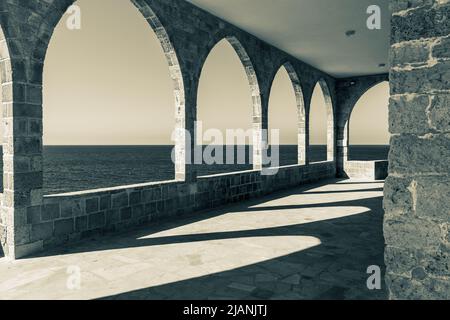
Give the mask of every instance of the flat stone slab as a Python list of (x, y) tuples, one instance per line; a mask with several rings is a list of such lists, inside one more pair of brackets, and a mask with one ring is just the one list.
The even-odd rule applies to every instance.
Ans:
[(15, 261), (0, 260), (0, 299), (254, 299), (387, 299), (386, 290), (367, 290), (367, 267), (378, 264), (384, 272), (384, 242), (382, 230), (382, 182), (348, 180), (342, 181), (332, 180), (325, 183), (306, 186), (260, 199), (151, 226), (127, 233), (85, 241), (69, 248), (53, 250), (31, 258)]

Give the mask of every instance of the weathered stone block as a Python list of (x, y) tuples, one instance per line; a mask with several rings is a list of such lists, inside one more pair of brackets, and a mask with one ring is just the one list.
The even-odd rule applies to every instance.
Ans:
[(450, 132), (450, 94), (439, 94), (432, 98), (431, 106), (429, 110), (429, 117), (431, 124), (432, 128), (438, 131), (445, 132)]
[(430, 129), (428, 124), (427, 109), (430, 104), (430, 98), (426, 95), (421, 95), (412, 97), (406, 96), (398, 96), (390, 99), (389, 114), (389, 123), (390, 133), (394, 134), (399, 133), (412, 133), (421, 134), (428, 133)]
[(410, 135), (406, 135), (396, 136), (391, 139), (390, 164), (390, 173), (407, 174), (413, 175), (418, 174), (448, 174), (450, 171), (450, 162), (443, 159), (450, 159), (450, 135), (437, 134), (421, 137)]
[(117, 194), (113, 194), (112, 197), (112, 208), (119, 208), (128, 206), (129, 201), (128, 197), (128, 193), (125, 191)]
[(53, 222), (47, 222), (43, 223), (32, 225), (31, 234), (31, 241), (35, 241), (42, 240), (50, 239), (53, 235)]
[(86, 199), (86, 213), (88, 214), (92, 213), (100, 211), (99, 210), (99, 198), (97, 197), (94, 198)]
[(131, 192), (129, 197), (130, 201), (130, 205), (135, 205), (141, 203), (141, 192), (139, 191), (134, 191), (136, 192)]
[(134, 218), (138, 218), (144, 216), (144, 205), (136, 205), (132, 207), (132, 217)]
[(127, 208), (122, 208), (120, 211), (121, 219), (122, 221), (131, 219), (132, 217), (132, 208), (130, 207), (125, 207)]
[(54, 233), (56, 236), (65, 235), (72, 233), (74, 230), (74, 220), (73, 218), (69, 218), (67, 219), (59, 220), (55, 221), (54, 228)]
[(385, 220), (384, 225), (384, 233), (386, 244), (402, 248), (413, 250), (437, 250), (441, 243), (441, 231), (439, 225), (424, 219), (404, 218), (398, 218), (393, 220)]
[(73, 216), (73, 210), (72, 212), (73, 203), (70, 201), (64, 201), (60, 203), (61, 217), (62, 218), (68, 218)]
[(450, 202), (443, 199), (450, 199), (450, 177), (443, 177), (422, 177), (417, 180), (416, 197), (416, 214), (420, 217), (428, 218), (444, 222), (450, 222)]
[(450, 87), (450, 61), (445, 61), (428, 68), (420, 68), (409, 70), (395, 71), (391, 71), (391, 94), (397, 94), (413, 93), (418, 94), (427, 94), (438, 91), (448, 90)]
[(90, 230), (95, 229), (101, 228), (105, 226), (105, 213), (103, 212), (98, 212), (100, 213), (95, 213), (88, 216), (88, 226)]
[(427, 38), (432, 38), (442, 36), (447, 36), (450, 32), (450, 21), (447, 16), (450, 16), (450, 4), (437, 7), (426, 6), (413, 11), (404, 15), (394, 15), (391, 20), (391, 41), (394, 43), (399, 43), (405, 41)]
[(27, 223), (30, 224), (37, 224), (41, 222), (41, 206), (35, 206), (27, 208)]
[(42, 208), (41, 217), (42, 221), (50, 221), (58, 219), (60, 216), (60, 207), (59, 203), (56, 203), (52, 204), (44, 204)]
[(393, 215), (407, 215), (412, 213), (413, 209), (413, 198), (411, 193), (409, 189), (412, 181), (412, 179), (408, 178), (400, 178), (389, 176), (386, 180), (385, 184), (384, 193), (384, 201), (383, 205), (386, 212), (386, 217), (389, 217)]
[(390, 9), (393, 13), (410, 9), (418, 8), (419, 7), (432, 5), (436, 0), (393, 0), (391, 1), (390, 2)]
[(437, 59), (450, 58), (450, 38), (442, 38), (433, 46), (432, 51), (432, 56)]
[(390, 57), (391, 61), (391, 66), (395, 67), (399, 66), (403, 66), (407, 64), (422, 65), (426, 63), (429, 59), (430, 51), (430, 46), (429, 42), (425, 41), (419, 41), (415, 42), (408, 42), (403, 44), (399, 44), (391, 48), (391, 53)]
[(100, 197), (100, 211), (102, 211), (107, 210), (111, 208), (111, 195), (105, 195)]
[(81, 217), (76, 217), (75, 220), (75, 231), (78, 232), (86, 231), (88, 228), (88, 218), (87, 216), (83, 216)]

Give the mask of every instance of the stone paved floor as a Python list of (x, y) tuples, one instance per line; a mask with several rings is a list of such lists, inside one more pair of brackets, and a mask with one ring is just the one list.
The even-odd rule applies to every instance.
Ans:
[[(367, 266), (378, 265), (384, 270), (383, 255), (384, 240), (382, 233), (382, 182), (344, 181), (333, 180), (264, 198), (170, 222), (163, 223), (124, 234), (93, 239), (65, 249), (46, 253), (38, 257), (12, 262), (0, 258), (0, 299), (92, 299), (96, 298), (119, 299), (386, 299), (385, 290), (369, 291), (366, 286)], [(67, 283), (74, 279), (78, 269), (81, 273), (81, 285), (79, 289), (69, 289)]]

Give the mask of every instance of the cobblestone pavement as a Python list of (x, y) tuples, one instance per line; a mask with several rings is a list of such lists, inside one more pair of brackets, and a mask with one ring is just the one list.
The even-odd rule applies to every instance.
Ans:
[(180, 219), (174, 222), (166, 222), (119, 235), (102, 237), (27, 259), (15, 261), (0, 260), (0, 299), (6, 299), (209, 299), (386, 299), (385, 290), (367, 290), (367, 266), (378, 265), (384, 274), (382, 220), (382, 182), (346, 181), (331, 180), (324, 183), (307, 186), (264, 198)]

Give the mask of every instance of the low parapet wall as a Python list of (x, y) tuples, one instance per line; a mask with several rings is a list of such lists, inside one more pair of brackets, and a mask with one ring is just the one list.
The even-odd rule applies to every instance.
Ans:
[(388, 160), (378, 160), (376, 161), (346, 161), (344, 166), (344, 170), (346, 177), (356, 179), (384, 180), (388, 175)]
[(336, 169), (334, 162), (312, 163), (308, 166), (291, 166), (279, 168), (277, 175), (261, 175), (261, 171), (250, 171), (201, 177), (194, 183), (171, 181), (64, 194), (45, 197), (43, 205), (27, 208), (27, 221), (31, 226), (31, 233), (33, 248), (39, 247), (45, 249), (84, 238), (109, 232), (114, 232), (185, 214), (218, 207), (227, 204), (261, 196), (279, 190), (323, 179), (335, 177)]

